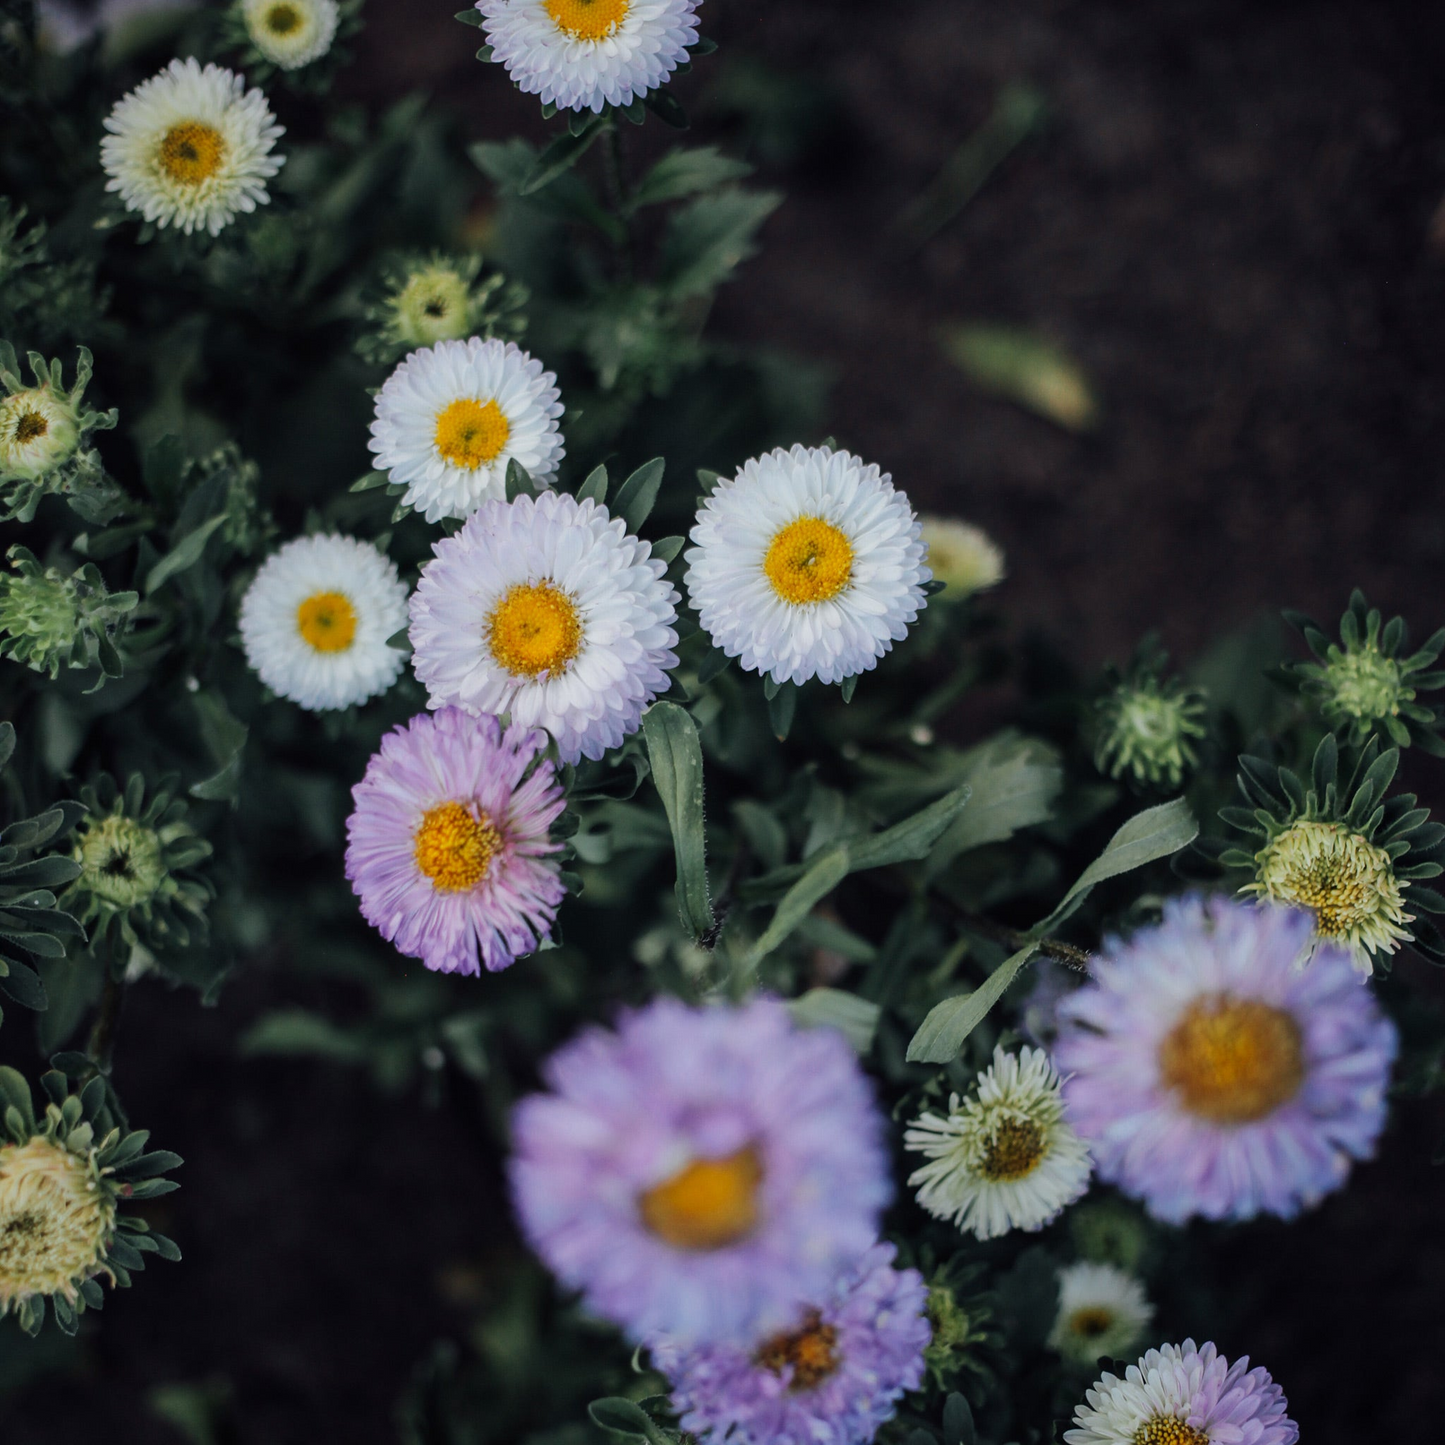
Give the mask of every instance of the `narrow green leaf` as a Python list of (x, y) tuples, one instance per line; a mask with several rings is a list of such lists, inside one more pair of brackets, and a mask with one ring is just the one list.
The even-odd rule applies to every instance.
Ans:
[(705, 853), (703, 770), (702, 752), (694, 720), (682, 707), (670, 702), (656, 702), (643, 717), (643, 729), (654, 780), (672, 832), (677, 866), (676, 893), (681, 919), (699, 941), (709, 933), (714, 921), (709, 895)]
[(190, 533), (168, 553), (159, 560), (148, 574), (143, 585), (144, 594), (148, 597), (155, 593), (165, 582), (185, 571), (199, 561), (210, 537), (228, 518), (225, 512), (211, 518)]
[(536, 489), (532, 478), (516, 459), (512, 458), (508, 462), (505, 481), (505, 497), (508, 502), (514, 501), (520, 496), (535, 496)]
[(593, 1422), (602, 1429), (626, 1439), (647, 1441), (651, 1445), (670, 1445), (668, 1438), (635, 1402), (621, 1397), (608, 1397), (591, 1402), (588, 1406), (588, 1413)]
[(579, 135), (568, 131), (556, 137), (538, 156), (530, 172), (517, 188), (518, 196), (529, 196), (542, 189), (578, 162), (602, 132), (601, 118), (595, 118)]
[(755, 964), (779, 947), (821, 900), (830, 894), (850, 871), (849, 851), (847, 845), (839, 845), (812, 862), (805, 873), (788, 891), (780, 901), (770, 922), (749, 951), (749, 964)]
[(854, 871), (925, 858), (932, 847), (965, 808), (971, 796), (971, 787), (965, 783), (910, 817), (868, 838), (851, 844)]
[(789, 683), (784, 683), (767, 696), (770, 725), (774, 734), (780, 742), (788, 737), (795, 717), (799, 688)]
[(622, 518), (629, 534), (637, 535), (655, 506), (665, 470), (665, 459), (658, 457), (646, 463), (631, 474), (622, 484), (617, 493), (615, 504), (611, 509), (613, 515)]
[(859, 1056), (866, 1055), (871, 1049), (881, 1011), (878, 1005), (846, 991), (818, 986), (789, 1003), (788, 1008), (795, 1021), (806, 1027), (830, 1027), (842, 1032)]
[(982, 1021), (1040, 947), (1039, 943), (1031, 943), (1004, 961), (979, 989), (944, 1000), (931, 1010), (909, 1044), (906, 1057), (909, 1062), (946, 1063), (955, 1058), (969, 1034)]
[(745, 163), (723, 154), (717, 147), (709, 147), (673, 150), (664, 155), (641, 180), (632, 196), (632, 209), (672, 201), (742, 179), (753, 169)]
[(603, 464), (598, 466), (590, 473), (576, 493), (579, 501), (591, 500), (600, 505), (606, 502), (609, 481), (607, 467)]

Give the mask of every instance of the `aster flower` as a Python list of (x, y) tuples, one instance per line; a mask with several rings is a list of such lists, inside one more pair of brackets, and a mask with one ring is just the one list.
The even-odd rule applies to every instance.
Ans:
[(1047, 1343), (1073, 1363), (1092, 1365), (1102, 1357), (1117, 1357), (1137, 1346), (1155, 1313), (1137, 1278), (1111, 1265), (1081, 1261), (1059, 1271), (1059, 1308)]
[(294, 70), (318, 60), (330, 50), (340, 21), (340, 8), (336, 0), (239, 0), (239, 10), (249, 39), (261, 56), (282, 70)]
[(1241, 756), (1238, 786), (1251, 808), (1221, 808), (1221, 819), (1263, 841), (1251, 851), (1230, 848), (1219, 855), (1224, 866), (1248, 869), (1252, 876), (1240, 892), (1271, 902), (1308, 909), (1315, 919), (1315, 942), (1336, 942), (1349, 950), (1357, 968), (1368, 977), (1378, 956), (1393, 954), (1404, 941), (1426, 952), (1445, 956), (1445, 944), (1435, 926), (1418, 912), (1445, 913), (1445, 898), (1419, 881), (1441, 875), (1442, 865), (1426, 855), (1445, 841), (1445, 826), (1430, 821), (1412, 793), (1385, 797), (1398, 765), (1398, 749), (1383, 752), (1373, 738), (1360, 753), (1350, 778), (1341, 786), (1337, 743), (1327, 735), (1316, 750), (1309, 787), (1293, 772), (1257, 757)]
[(1398, 616), (1385, 623), (1379, 610), (1369, 607), (1362, 591), (1355, 589), (1340, 624), (1340, 643), (1333, 642), (1308, 616), (1294, 611), (1284, 614), (1303, 634), (1315, 661), (1286, 665), (1283, 678), (1315, 701), (1329, 726), (1352, 746), (1362, 746), (1373, 734), (1384, 733), (1398, 748), (1417, 743), (1432, 753), (1445, 754), (1440, 734), (1445, 711), (1420, 702), (1418, 694), (1445, 688), (1445, 670), (1433, 667), (1445, 647), (1445, 627), (1437, 631), (1415, 652), (1407, 655), (1408, 631), (1404, 618)]
[(893, 1269), (894, 1247), (878, 1243), (791, 1327), (752, 1344), (727, 1343), (681, 1346), (664, 1338), (650, 1342), (653, 1365), (671, 1381), (673, 1403), (685, 1431), (735, 1445), (867, 1445), (881, 1424), (893, 1416), (900, 1397), (921, 1384), (930, 1330), (924, 1311), (927, 1292), (917, 1271)]
[(48, 1301), (58, 1325), (67, 1334), (75, 1334), (80, 1313), (103, 1305), (102, 1278), (124, 1288), (131, 1283), (131, 1274), (144, 1269), (144, 1252), (179, 1261), (180, 1253), (169, 1239), (151, 1232), (145, 1221), (119, 1212), (121, 1200), (141, 1200), (169, 1192), (178, 1186), (159, 1177), (182, 1161), (165, 1152), (144, 1153), (147, 1133), (130, 1131), (110, 1110), (104, 1080), (97, 1078), (77, 1094), (71, 1094), (65, 1075), (51, 1071), (40, 1079), (47, 1100), (42, 1118), (37, 1119), (29, 1085), (15, 1069), (0, 1067), (0, 1290), (0, 1318), (13, 1313), (21, 1329), (32, 1336), (40, 1330)]
[(921, 520), (920, 536), (926, 550), (925, 559), (933, 577), (947, 586), (950, 599), (959, 600), (996, 586), (1006, 576), (1004, 554), (988, 534), (977, 526), (951, 518), (925, 516)]
[(1162, 675), (1169, 656), (1153, 637), (1143, 640), (1126, 674), (1113, 673), (1109, 689), (1096, 705), (1095, 765), (1115, 780), (1126, 774), (1138, 785), (1176, 789), (1199, 761), (1195, 743), (1205, 736), (1205, 695), (1201, 690), (1186, 686), (1180, 679)]
[(951, 1095), (947, 1116), (924, 1112), (905, 1133), (905, 1147), (931, 1160), (910, 1175), (909, 1184), (919, 1186), (918, 1204), (937, 1218), (949, 1219), (984, 1241), (1015, 1229), (1038, 1230), (1087, 1190), (1091, 1166), (1088, 1151), (1064, 1117), (1059, 1078), (1043, 1050), (1024, 1047), (1017, 1056), (996, 1048), (991, 1066), (978, 1076), (975, 1095), (965, 1100)]
[(523, 1229), (533, 1246), (566, 1286), (582, 1291), (586, 1307), (642, 1339), (664, 1335), (680, 1346), (726, 1342), (749, 1345), (776, 1331), (797, 1328), (801, 1313), (825, 1298), (839, 1271), (855, 1264), (876, 1241), (878, 1216), (891, 1194), (880, 1116), (851, 1047), (836, 1030), (795, 1028), (785, 1007), (774, 999), (694, 1010), (666, 997), (620, 1018), (616, 1033), (591, 1027), (552, 1057), (543, 1070), (550, 1092), (523, 1100), (513, 1115), (512, 1192)]
[(362, 915), (405, 955), (422, 959), (428, 969), (474, 975), (503, 969), (547, 940), (565, 889), (552, 856), (561, 849), (548, 832), (566, 805), (552, 764), (542, 758), (546, 734), (515, 724), (503, 731), (497, 718), (448, 709), (420, 715), (386, 735), (353, 793), (355, 808), (348, 822), (346, 874), (361, 901)]
[(551, 731), (563, 762), (598, 758), (638, 729), (644, 708), (669, 686), (667, 672), (676, 666), (676, 590), (664, 580), (665, 564), (652, 556), (650, 544), (626, 534), (624, 523), (591, 499), (580, 502), (567, 493), (484, 502), (457, 534), (433, 544), (434, 559), (424, 568), (410, 607), (415, 676), (428, 688), (431, 706), (457, 705), (473, 713), (510, 714), (514, 721)]
[(508, 464), (515, 460), (540, 486), (551, 481), (565, 452), (557, 420), (564, 413), (553, 374), (513, 343), (473, 337), (466, 341), (445, 341), (411, 354), (396, 368), (378, 393), (369, 447), (394, 484), (407, 486), (403, 502), (423, 512), (430, 523), (445, 517), (466, 517), (484, 501), (504, 498)]
[(1369, 1157), (1385, 1120), (1388, 1079), (1397, 1044), (1395, 1028), (1354, 974), (1348, 954), (1334, 945), (1322, 946), (1306, 970), (1296, 964), (1311, 935), (1310, 917), (1298, 911), (1192, 897), (1166, 903), (1163, 922), (1124, 941), (1112, 938), (1094, 964), (1092, 981), (1062, 1003), (1055, 1061), (1064, 1076), (1067, 1113), (1094, 1151), (1100, 1178), (1143, 1200), (1151, 1215), (1175, 1224), (1196, 1215), (1236, 1221), (1267, 1213), (1289, 1218), (1343, 1184), (1353, 1159)]
[(602, 111), (605, 105), (624, 107), (665, 83), (698, 38), (696, 12), (702, 0), (476, 0), (484, 32), (494, 60), (503, 65), (518, 88), (559, 109)]
[(241, 212), (249, 213), (270, 200), (265, 181), (277, 173), (285, 160), (271, 152), (282, 132), (259, 89), (247, 90), (243, 77), (229, 70), (189, 58), (175, 61), (119, 101), (103, 124), (109, 133), (101, 143), (101, 164), (109, 178), (106, 189), (118, 193), (127, 208), (160, 227), (174, 226), (188, 234), (201, 229), (215, 236)]
[(873, 668), (926, 606), (923, 584), (930, 579), (919, 525), (904, 494), (895, 490), (889, 477), (846, 452), (795, 446), (790, 452), (779, 449), (746, 463), (734, 479), (720, 482), (706, 502), (691, 533), (685, 586), (713, 643), (748, 669), (770, 675), (775, 683), (801, 683), (815, 676), (830, 684)]
[(88, 563), (68, 574), (58, 567), (43, 567), (27, 549), (17, 544), (7, 552), (13, 571), (0, 574), (0, 653), (54, 679), (62, 667), (81, 669), (99, 666), (104, 676), (118, 676), (123, 669), (113, 639), (139, 601), (137, 592), (109, 593), (97, 567)]
[(1299, 1438), (1298, 1426), (1286, 1415), (1287, 1400), (1264, 1368), (1249, 1369), (1248, 1356), (1230, 1365), (1210, 1342), (1198, 1348), (1192, 1339), (1180, 1346), (1168, 1345), (1148, 1351), (1121, 1379), (1107, 1372), (1089, 1391), (1073, 1417), (1076, 1428), (1064, 1432), (1065, 1445), (1206, 1445), (1229, 1442), (1252, 1445), (1293, 1445)]
[(357, 705), (389, 689), (404, 668), (404, 654), (387, 641), (407, 626), (407, 592), (394, 564), (371, 544), (335, 534), (294, 539), (272, 555), (260, 569), (241, 602), (240, 633), (248, 662), (272, 691), (314, 712)]

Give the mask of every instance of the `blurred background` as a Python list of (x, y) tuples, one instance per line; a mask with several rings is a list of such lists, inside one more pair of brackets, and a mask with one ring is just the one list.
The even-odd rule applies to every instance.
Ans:
[[(705, 0), (702, 29), (723, 47), (678, 84), (699, 140), (741, 151), (785, 198), (711, 323), (721, 340), (768, 351), (821, 410), (821, 430), (888, 469), (921, 508), (979, 522), (1007, 551), (1009, 577), (997, 600), (1014, 638), (1041, 633), (1083, 670), (1124, 659), (1150, 625), (1186, 665), (1217, 636), (1288, 604), (1334, 620), (1355, 584), (1423, 636), (1445, 618), (1445, 5), (1374, 0), (892, 0)], [(137, 1031), (167, 1044), (125, 1060), (127, 1100), (187, 1165), (172, 1224), (187, 1261), (108, 1301), (105, 1325), (74, 1345), (48, 1333), (42, 1355), (0, 1353), (0, 1437), (9, 1445), (69, 1445), (102, 1431), (128, 1442), (396, 1442), (395, 1404), (436, 1342), (504, 1351), (488, 1293), (514, 1250), (497, 1163), (468, 1145), (481, 1136), (465, 1094), (378, 1096), (361, 1073), (238, 1056), (234, 1041), (277, 1000), (327, 1006), (320, 986), (260, 968), (239, 977), (218, 1013), (186, 993), (136, 992)], [(1420, 1143), (1445, 1134), (1440, 1108), (1408, 1104), (1396, 1116), (1379, 1158), (1304, 1222), (1242, 1229), (1212, 1256), (1248, 1307), (1226, 1354), (1249, 1352), (1280, 1380), (1311, 1445), (1426, 1437), (1445, 1407), (1435, 1348), (1445, 1287), (1445, 1179)], [(547, 133), (534, 103), (474, 59), (476, 32), (450, 22), (459, 0), (367, 0), (357, 62), (342, 78), (344, 96), (376, 107), (416, 90), (456, 113), (467, 140)], [(1438, 772), (1413, 757), (1407, 781), (1438, 809), (1445, 800)], [(473, 219), (484, 237), (488, 197), (480, 175)], [(1440, 992), (1425, 965), (1408, 955), (1400, 965)]]

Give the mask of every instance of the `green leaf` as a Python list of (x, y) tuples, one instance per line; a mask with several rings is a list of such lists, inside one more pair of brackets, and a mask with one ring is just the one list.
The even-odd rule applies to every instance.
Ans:
[(593, 119), (580, 134), (574, 134), (569, 130), (556, 137), (538, 156), (531, 170), (517, 188), (517, 195), (525, 197), (539, 191), (576, 164), (601, 134), (603, 123), (600, 117)]
[(48, 1006), (46, 993), (38, 975), (34, 970), (12, 958), (8, 963), (8, 971), (0, 974), (0, 990), (25, 1007), (42, 1013)]
[(505, 497), (508, 502), (514, 501), (520, 496), (534, 496), (537, 490), (530, 475), (514, 457), (508, 460), (505, 481)]
[(959, 759), (959, 771), (952, 774), (972, 788), (968, 806), (941, 839), (929, 861), (929, 876), (937, 876), (953, 859), (966, 851), (1009, 838), (1019, 829), (1046, 821), (1063, 783), (1063, 772), (1057, 751), (1045, 742), (1006, 733), (975, 747)]
[(619, 488), (614, 505), (611, 509), (613, 515), (623, 519), (628, 534), (637, 535), (655, 506), (665, 470), (665, 459), (658, 457), (644, 464), (632, 473)]
[(784, 683), (771, 692), (766, 692), (770, 725), (774, 734), (780, 742), (788, 737), (795, 717), (799, 688), (790, 683)]
[(949, 1394), (945, 1402), (942, 1419), (943, 1433), (943, 1445), (976, 1445), (976, 1428), (971, 1409), (967, 1400), (962, 1394), (955, 1392)]
[(671, 536), (657, 540), (652, 544), (651, 549), (652, 555), (665, 563), (670, 564), (681, 552), (686, 544), (687, 538), (680, 536)]
[(1186, 800), (1182, 798), (1144, 810), (1126, 822), (1116, 833), (1099, 857), (1081, 874), (1057, 907), (1031, 931), (1041, 937), (1049, 935), (1083, 903), (1094, 886), (1107, 879), (1133, 870), (1172, 854), (1189, 845), (1198, 836), (1199, 828)]
[(851, 870), (848, 846), (840, 844), (812, 862), (805, 873), (788, 891), (780, 901), (768, 925), (749, 950), (748, 963), (754, 965), (781, 945), (820, 901), (831, 893)]
[(3, 880), (6, 887), (22, 887), (28, 889), (51, 889), (72, 882), (81, 873), (81, 865), (73, 859), (60, 855), (49, 855), (7, 870)]
[(881, 1011), (878, 1005), (846, 991), (818, 986), (787, 1004), (795, 1021), (806, 1027), (830, 1027), (842, 1032), (859, 1056), (867, 1054), (871, 1049)]
[(148, 597), (155, 593), (165, 582), (185, 571), (199, 561), (210, 537), (228, 518), (225, 512), (211, 518), (190, 533), (168, 553), (159, 560), (148, 574), (143, 585), (144, 594)]
[(672, 296), (680, 298), (711, 292), (726, 279), (739, 264), (753, 254), (755, 233), (782, 200), (777, 193), (746, 191), (734, 188), (696, 199), (671, 217), (659, 260), (659, 285)]
[(315, 1055), (346, 1063), (357, 1063), (364, 1060), (367, 1051), (363, 1042), (322, 1016), (300, 1009), (287, 1009), (265, 1016), (243, 1036), (240, 1045), (242, 1054)]
[(214, 762), (219, 764), (218, 770), (189, 788), (190, 795), (201, 800), (235, 802), (238, 796), (243, 752), (249, 730), (232, 715), (224, 699), (217, 691), (207, 689), (195, 694), (192, 699), (199, 718), (201, 734)]
[(689, 120), (681, 105), (669, 91), (660, 89), (647, 92), (642, 98), (645, 105), (665, 123), (678, 130), (687, 130), (690, 126)]
[(683, 708), (674, 703), (656, 702), (643, 717), (643, 729), (655, 785), (663, 803), (674, 842), (677, 870), (676, 893), (681, 919), (699, 941), (709, 933), (715, 920), (709, 898), (705, 853), (703, 770), (702, 753), (695, 722)]
[(454, 19), (463, 24), (470, 26), (480, 27), (484, 24), (484, 19), (479, 11), (474, 8), (455, 13)]
[(635, 1402), (621, 1397), (608, 1397), (591, 1402), (588, 1406), (588, 1413), (593, 1422), (602, 1429), (627, 1439), (647, 1441), (649, 1445), (672, 1445), (667, 1436)]
[(598, 466), (590, 473), (576, 493), (579, 501), (591, 500), (600, 505), (605, 503), (608, 490), (608, 472), (605, 464)]
[(955, 1058), (967, 1037), (1000, 999), (1025, 965), (1039, 950), (1040, 944), (1034, 941), (1004, 961), (979, 989), (944, 1000), (931, 1010), (909, 1044), (906, 1057), (909, 1062), (946, 1063)]
[(963, 784), (912, 816), (866, 839), (854, 841), (852, 845), (853, 867), (855, 871), (924, 858), (969, 802), (972, 790), (968, 784)]
[(664, 155), (641, 180), (632, 196), (632, 209), (676, 200), (740, 180), (749, 174), (752, 168), (745, 163), (725, 155), (716, 147), (710, 146), (692, 149), (676, 149)]

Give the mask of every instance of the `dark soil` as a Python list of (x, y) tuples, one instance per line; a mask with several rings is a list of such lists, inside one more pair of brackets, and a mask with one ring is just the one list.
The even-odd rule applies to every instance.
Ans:
[[(1186, 659), (1222, 630), (1284, 603), (1336, 616), (1354, 583), (1425, 630), (1440, 621), (1445, 545), (1445, 250), (1431, 248), (1431, 220), (1445, 193), (1445, 7), (1424, 3), (1270, 3), (1266, 0), (893, 0), (713, 0), (703, 17), (725, 49), (685, 83), (688, 99), (705, 95), (710, 68), (738, 50), (832, 92), (837, 116), (793, 162), (764, 172), (790, 196), (715, 321), (726, 338), (790, 349), (835, 369), (829, 426), (929, 507), (973, 518), (998, 536), (1010, 556), (1004, 610), (1064, 641), (1084, 664), (1122, 657), (1150, 624)], [(498, 1231), (495, 1176), (459, 1114), (376, 1097), (363, 1079), (316, 1065), (238, 1062), (232, 1044), (250, 1018), (297, 992), (280, 973), (258, 972), (205, 1013), (189, 995), (152, 993), (133, 1002), (120, 1083), (134, 1112), (186, 1158), (185, 1191), (167, 1222), (187, 1255), (115, 1297), (83, 1344), (84, 1371), (33, 1387), (0, 1415), (5, 1445), (68, 1445), (102, 1430), (132, 1445), (178, 1440), (143, 1404), (154, 1384), (224, 1375), (237, 1389), (242, 1442), (392, 1441), (391, 1402), (435, 1336), (464, 1328), (434, 1287), (440, 1269), (481, 1254)], [(1445, 1407), (1435, 1348), (1445, 1287), (1445, 1177), (1427, 1161), (1442, 1123), (1417, 1107), (1399, 1113), (1378, 1159), (1304, 1222), (1241, 1233), (1216, 1256), (1219, 1286), (1249, 1299), (1249, 1317), (1221, 1347), (1265, 1363), (1282, 1383), (1310, 1445), (1425, 1439)], [(471, 59), (476, 33), (448, 24), (450, 6), (371, 0), (358, 85), (376, 95), (426, 85), (467, 106), (474, 135), (538, 130), (534, 109)], [(951, 318), (1027, 324), (1069, 347), (1104, 398), (1103, 427), (1082, 439), (976, 389), (940, 355), (934, 331)], [(1055, 110), (1050, 132), (1015, 155), (953, 223), (915, 253), (893, 242), (888, 225), (1016, 78), (1039, 85)], [(700, 132), (727, 135), (730, 121), (703, 119)]]

